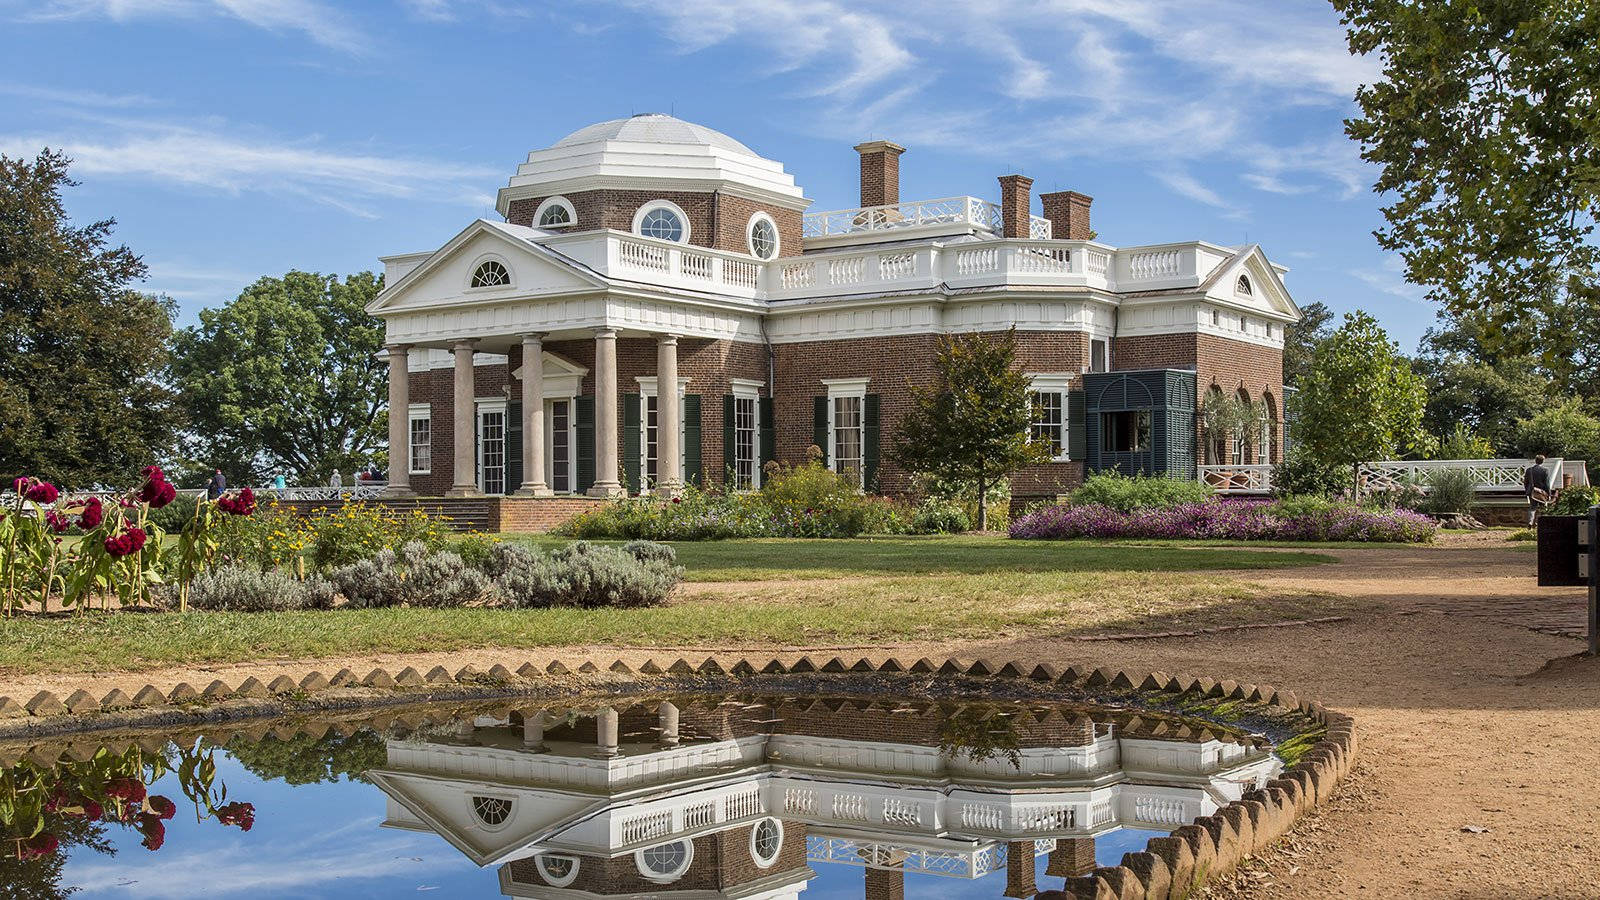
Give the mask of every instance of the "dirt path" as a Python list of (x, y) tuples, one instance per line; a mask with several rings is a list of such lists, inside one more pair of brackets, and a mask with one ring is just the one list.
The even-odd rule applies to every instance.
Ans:
[[(1533, 587), (1533, 555), (1481, 538), (1453, 540), (1436, 548), (1331, 551), (1339, 563), (1308, 569), (1250, 573), (1248, 579), (1290, 592), (1314, 590), (1369, 600), (1347, 620), (1322, 625), (1246, 630), (1188, 638), (1094, 641), (1046, 637), (1001, 637), (981, 643), (803, 648), (810, 652), (902, 657), (957, 655), (1144, 667), (1281, 685), (1357, 715), (1364, 745), (1357, 780), (1330, 808), (1297, 833), (1298, 856), (1276, 853), (1264, 877), (1214, 892), (1228, 897), (1600, 897), (1600, 752), (1600, 660), (1566, 659), (1583, 647), (1550, 623), (1582, 623), (1582, 592)], [(91, 681), (97, 690), (186, 680), (198, 687), (217, 677), (228, 680), (349, 667), (361, 675), (372, 667), (519, 664), (525, 661), (670, 658), (671, 651), (585, 647), (559, 651), (478, 651), (191, 668), (131, 676), (119, 673), (31, 679), (11, 689), (71, 689)], [(754, 644), (715, 650), (794, 657), (801, 648)], [(713, 647), (687, 653), (697, 660)]]

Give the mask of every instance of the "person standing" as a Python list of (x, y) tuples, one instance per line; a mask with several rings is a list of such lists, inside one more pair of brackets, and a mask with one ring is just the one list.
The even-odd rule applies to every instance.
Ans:
[(336, 468), (332, 473), (330, 479), (329, 486), (333, 488), (342, 488), (342, 477), (339, 471)]
[(207, 484), (207, 496), (208, 500), (214, 501), (226, 492), (227, 486), (226, 479), (221, 469), (217, 469)]
[(1528, 523), (1531, 528), (1535, 525), (1540, 511), (1551, 499), (1550, 490), (1551, 484), (1549, 470), (1544, 466), (1545, 457), (1542, 453), (1534, 457), (1534, 463), (1524, 471), (1523, 484), (1529, 506)]
[(273, 488), (276, 490), (281, 491), (286, 489), (286, 477), (281, 473), (274, 474), (273, 483)]

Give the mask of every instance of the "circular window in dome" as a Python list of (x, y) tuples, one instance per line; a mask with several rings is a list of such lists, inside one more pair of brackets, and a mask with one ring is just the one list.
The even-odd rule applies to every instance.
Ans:
[(636, 855), (636, 864), (641, 874), (652, 881), (669, 882), (681, 877), (688, 869), (693, 859), (693, 845), (689, 841), (681, 840), (675, 842), (658, 845), (638, 851)]
[(657, 200), (643, 206), (636, 214), (634, 224), (634, 231), (642, 236), (675, 242), (687, 242), (689, 238), (689, 228), (687, 218), (682, 209), (668, 201)]
[(760, 259), (771, 259), (777, 254), (779, 247), (779, 235), (774, 221), (765, 213), (757, 213), (751, 218), (748, 230), (748, 242), (751, 254)]
[(471, 800), (474, 813), (483, 824), (491, 828), (496, 828), (504, 825), (508, 820), (512, 812), (513, 804), (511, 800), (502, 798), (481, 796), (473, 796)]
[(783, 843), (783, 825), (776, 819), (766, 818), (757, 823), (751, 833), (751, 854), (754, 861), (760, 868), (768, 868), (776, 862)]
[(479, 265), (474, 271), (470, 284), (474, 288), (506, 286), (511, 283), (510, 275), (504, 264), (495, 260), (488, 260)]

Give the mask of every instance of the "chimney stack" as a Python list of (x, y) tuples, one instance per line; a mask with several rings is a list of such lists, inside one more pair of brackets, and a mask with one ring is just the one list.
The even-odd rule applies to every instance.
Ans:
[(1001, 191), (1001, 205), (1002, 233), (1005, 238), (1030, 238), (1031, 188), (1034, 179), (1018, 174), (999, 176)]
[(860, 155), (860, 207), (870, 207), (899, 204), (899, 157), (907, 148), (886, 140), (864, 142), (854, 148)]
[(1040, 195), (1044, 216), (1052, 222), (1052, 235), (1054, 239), (1091, 240), (1090, 211), (1093, 198), (1074, 191), (1059, 191)]

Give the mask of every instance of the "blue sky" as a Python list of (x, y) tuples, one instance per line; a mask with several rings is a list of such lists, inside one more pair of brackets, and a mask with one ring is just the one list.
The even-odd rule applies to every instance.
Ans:
[(1341, 26), (1325, 0), (930, 0), (913, 3), (837, 0), (569, 0), (347, 0), (0, 0), (0, 154), (30, 156), (46, 145), (66, 149), (77, 161), (69, 210), (82, 220), (114, 216), (118, 235), (151, 265), (150, 289), (172, 294), (189, 323), (199, 307), (222, 304), (257, 276), (298, 268), (344, 273), (378, 266), (376, 256), (437, 247), (475, 217), (493, 215), (493, 196), (525, 154), (591, 122), (647, 111), (670, 112), (728, 133), (785, 164), (820, 211), (857, 203), (855, 142), (882, 137), (904, 144), (901, 197), (999, 196), (995, 177), (1016, 170), (1035, 178), (1035, 192), (1072, 188), (1095, 196), (1094, 226), (1103, 240), (1121, 245), (1198, 238), (1229, 244), (1257, 242), (1290, 271), (1288, 285), (1302, 303), (1322, 298), (1337, 310), (1367, 308), (1410, 351), (1435, 314), (1369, 233), (1382, 222), (1372, 169), (1342, 132), (1355, 86), (1375, 76), (1375, 63), (1347, 55)]

